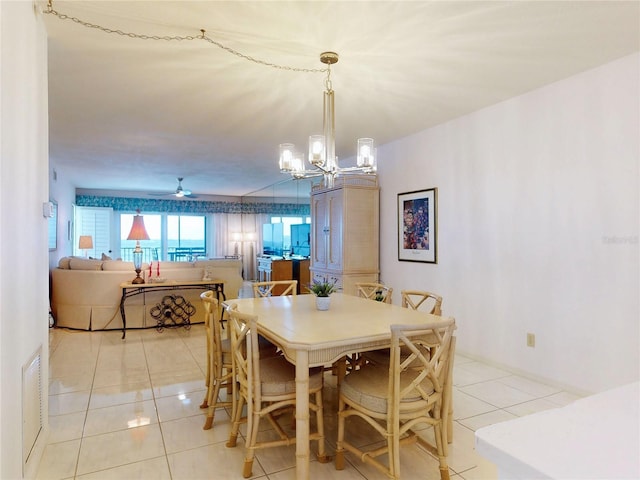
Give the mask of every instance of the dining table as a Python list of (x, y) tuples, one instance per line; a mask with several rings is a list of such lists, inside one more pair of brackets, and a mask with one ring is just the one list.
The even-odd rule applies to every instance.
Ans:
[(432, 314), (341, 293), (335, 293), (331, 295), (331, 304), (329, 310), (321, 311), (316, 308), (316, 296), (311, 294), (235, 299), (224, 302), (227, 307), (235, 303), (240, 312), (257, 316), (258, 332), (279, 347), (288, 361), (295, 365), (296, 387), (296, 479), (309, 479), (310, 448), (309, 443), (309, 368), (333, 364), (346, 355), (390, 347), (391, 338), (390, 326), (395, 324), (415, 325), (443, 318)]

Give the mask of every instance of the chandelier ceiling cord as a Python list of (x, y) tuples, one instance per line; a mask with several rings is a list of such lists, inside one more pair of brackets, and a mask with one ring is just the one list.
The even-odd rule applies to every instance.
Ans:
[(335, 120), (334, 93), (331, 82), (331, 65), (337, 63), (339, 58), (336, 52), (323, 52), (320, 56), (320, 61), (327, 65), (324, 96), (323, 117), (323, 135), (310, 135), (309, 140), (309, 146), (308, 161), (312, 168), (307, 169), (304, 165), (303, 154), (295, 150), (294, 143), (284, 143), (279, 145), (279, 165), (282, 173), (287, 173), (298, 179), (322, 176), (326, 186), (333, 187), (335, 176), (347, 174), (376, 174), (376, 163), (374, 141), (370, 138), (360, 138), (357, 142), (356, 158), (357, 166), (341, 168), (338, 163), (338, 159), (335, 153)]
[(315, 69), (295, 67), (268, 62), (245, 54), (223, 44), (207, 36), (205, 29), (200, 29), (200, 35), (195, 36), (191, 35), (184, 36), (172, 35), (152, 35), (133, 32), (128, 32), (118, 29), (114, 29), (97, 24), (88, 22), (77, 17), (67, 15), (58, 11), (53, 8), (53, 0), (47, 0), (47, 9), (41, 13), (52, 15), (61, 20), (67, 20), (87, 28), (101, 31), (102, 33), (113, 34), (139, 40), (165, 41), (170, 42), (175, 41), (179, 42), (184, 41), (203, 40), (231, 54), (248, 61), (273, 68), (283, 70), (307, 73), (324, 73), (327, 69)]

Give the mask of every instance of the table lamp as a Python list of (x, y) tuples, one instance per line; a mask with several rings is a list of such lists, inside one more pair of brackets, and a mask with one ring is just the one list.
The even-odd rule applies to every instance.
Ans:
[(132, 284), (141, 284), (145, 283), (144, 279), (140, 275), (142, 264), (142, 260), (143, 252), (140, 246), (140, 240), (150, 240), (144, 224), (143, 217), (138, 212), (133, 218), (133, 223), (129, 234), (126, 240), (136, 240), (136, 246), (133, 252), (133, 258), (134, 268), (136, 272), (136, 277), (132, 280)]
[(234, 248), (234, 256), (237, 257), (239, 256), (239, 243), (243, 241), (243, 236), (241, 232), (234, 232), (232, 233), (231, 234), (231, 239), (234, 243), (235, 241)]
[(85, 257), (87, 257), (87, 250), (93, 248), (93, 244), (92, 237), (91, 235), (81, 235), (79, 238), (79, 249), (84, 250), (85, 252)]

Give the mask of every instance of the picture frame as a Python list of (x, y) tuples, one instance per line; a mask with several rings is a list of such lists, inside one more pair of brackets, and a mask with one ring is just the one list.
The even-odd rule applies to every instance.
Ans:
[(398, 228), (398, 261), (404, 261), (430, 263), (437, 264), (437, 187), (423, 190), (401, 193), (397, 196)]

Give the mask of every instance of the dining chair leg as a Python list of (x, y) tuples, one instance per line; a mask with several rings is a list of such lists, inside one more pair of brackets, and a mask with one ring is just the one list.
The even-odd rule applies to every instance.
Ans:
[(227, 447), (230, 448), (236, 447), (239, 429), (241, 422), (242, 412), (244, 405), (244, 399), (240, 394), (236, 403), (235, 410), (233, 413), (233, 419), (232, 430), (231, 428), (229, 439), (226, 444)]
[(445, 433), (444, 440), (444, 444), (445, 454), (448, 454), (447, 444), (451, 444), (453, 441), (453, 367), (457, 337), (453, 336), (450, 345), (451, 352), (450, 354), (451, 360), (447, 366), (447, 378), (444, 395), (444, 410), (447, 410), (443, 416), (443, 429)]
[[(343, 470), (345, 466), (344, 449), (342, 444), (344, 439), (345, 417), (338, 415), (338, 428), (336, 448), (335, 455), (335, 470)], [(344, 402), (340, 397), (338, 412), (343, 411), (344, 407)]]
[[(391, 477), (395, 479), (400, 479), (400, 437), (398, 433), (390, 435), (387, 440), (389, 466)], [(398, 430), (400, 426), (398, 423), (395, 427), (395, 430)]]
[(209, 389), (212, 390), (208, 399), (208, 411), (206, 420), (203, 429), (206, 430), (211, 429), (214, 421), (216, 406), (220, 389), (220, 380), (216, 379), (213, 388)]
[(326, 454), (325, 443), (324, 429), (323, 410), (324, 412), (323, 405), (322, 390), (315, 393), (315, 404), (318, 406), (316, 410), (317, 427), (318, 437), (318, 452), (317, 459), (319, 463), (327, 463), (331, 461), (331, 457)]
[(436, 449), (438, 454), (440, 474), (441, 480), (450, 480), (449, 470), (446, 458), (446, 447), (447, 443), (446, 436), (446, 431), (447, 427), (444, 423), (440, 422), (434, 425), (434, 431), (436, 443)]
[(451, 444), (453, 441), (453, 407), (452, 402), (449, 403), (448, 413), (447, 426), (446, 424), (447, 433), (447, 437), (446, 435), (447, 440), (446, 443)]
[(211, 370), (212, 368), (210, 358), (210, 347), (211, 349), (208, 333), (207, 335), (207, 370), (205, 378), (205, 384), (207, 388), (203, 401), (199, 408), (203, 409), (208, 408), (209, 404), (209, 399), (211, 388)]
[(254, 413), (251, 418), (247, 417), (247, 433), (244, 465), (243, 470), (243, 478), (249, 478), (252, 474), (252, 467), (255, 455), (255, 446), (257, 443), (257, 438), (259, 429), (260, 415)]

